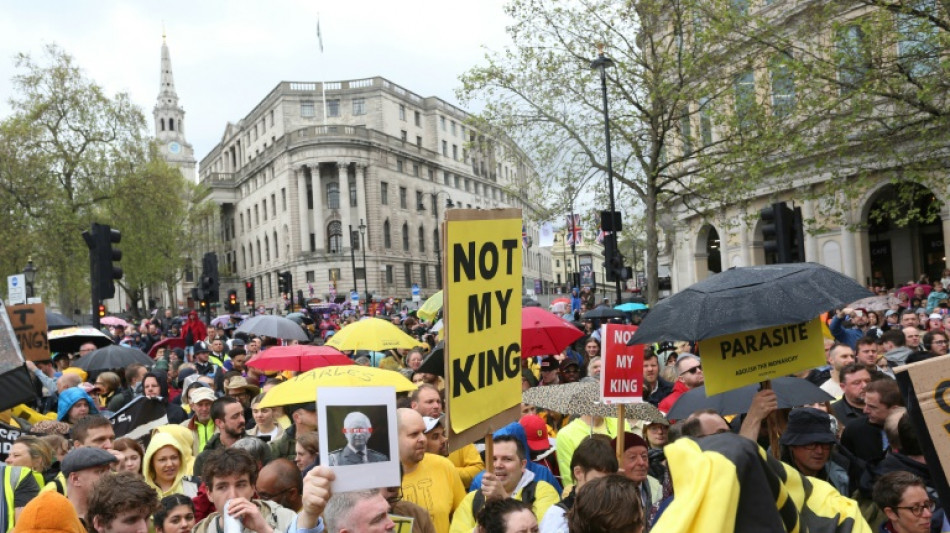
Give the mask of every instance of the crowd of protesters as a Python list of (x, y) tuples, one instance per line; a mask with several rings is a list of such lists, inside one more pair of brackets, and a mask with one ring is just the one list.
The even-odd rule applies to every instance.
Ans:
[[(774, 391), (759, 391), (745, 413), (695, 412), (684, 419), (619, 420), (588, 415), (570, 416), (522, 403), (520, 420), (493, 432), (490, 458), (481, 442), (449, 451), (444, 416), (444, 377), (418, 371), (439, 338), (432, 325), (410, 313), (381, 306), (370, 314), (390, 320), (421, 342), (417, 349), (347, 353), (355, 362), (401, 373), (419, 386), (398, 398), (398, 438), (402, 485), (331, 495), (332, 468), (320, 464), (315, 402), (262, 408), (267, 391), (295, 374), (258, 370), (246, 362), (272, 346), (294, 342), (234, 332), (240, 317), (209, 326), (194, 311), (185, 318), (162, 312), (138, 325), (109, 329), (116, 343), (147, 351), (168, 337), (184, 338), (185, 349), (156, 348), (152, 366), (135, 365), (88, 374), (71, 364), (95, 350), (95, 344), (28, 364), (37, 384), (37, 403), (0, 414), (3, 422), (25, 431), (6, 452), (0, 518), (5, 531), (195, 532), (238, 533), (224, 517), (235, 518), (241, 531), (296, 533), (398, 531), (429, 533), (699, 531), (684, 508), (709, 519), (699, 500), (724, 513), (722, 525), (708, 522), (703, 531), (792, 531), (781, 509), (751, 509), (749, 503), (770, 490), (747, 476), (735, 478), (736, 493), (751, 494), (729, 504), (722, 488), (731, 474), (700, 476), (702, 468), (722, 468), (703, 453), (716, 451), (737, 465), (755, 463), (794, 490), (827, 495), (809, 511), (814, 516), (836, 512), (837, 522), (827, 531), (946, 532), (943, 511), (919, 439), (920, 432), (905, 409), (893, 367), (947, 354), (950, 319), (943, 283), (937, 281), (925, 291), (899, 292), (892, 310), (844, 309), (829, 312), (825, 356), (828, 365), (799, 374), (835, 397), (835, 401), (780, 410)], [(598, 307), (589, 291), (579, 291), (550, 310), (575, 322), (584, 335), (560, 353), (523, 360), (522, 390), (577, 382), (599, 382), (602, 363), (599, 321), (583, 319), (585, 313)], [(643, 363), (643, 398), (665, 415), (682, 395), (704, 384), (702, 358), (695, 344), (681, 342), (647, 346)], [(165, 407), (167, 423), (132, 437), (115, 433), (113, 416), (139, 397), (158, 399)], [(346, 311), (313, 313), (301, 326), (318, 345), (360, 316)], [(770, 441), (765, 422), (770, 416), (779, 419), (782, 432), (776, 445)], [(637, 323), (641, 316), (629, 313), (623, 321)]]

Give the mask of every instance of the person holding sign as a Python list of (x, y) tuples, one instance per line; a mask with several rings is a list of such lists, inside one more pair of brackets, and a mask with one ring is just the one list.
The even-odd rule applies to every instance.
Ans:
[(537, 520), (541, 520), (548, 509), (560, 500), (557, 490), (549, 483), (536, 479), (533, 473), (527, 470), (527, 452), (521, 440), (511, 435), (493, 437), (493, 460), (494, 472), (487, 472), (483, 475), (481, 489), (468, 493), (459, 506), (452, 519), (450, 533), (469, 533), (476, 525), (475, 517), (487, 501), (502, 500), (509, 498), (519, 500), (530, 506)]

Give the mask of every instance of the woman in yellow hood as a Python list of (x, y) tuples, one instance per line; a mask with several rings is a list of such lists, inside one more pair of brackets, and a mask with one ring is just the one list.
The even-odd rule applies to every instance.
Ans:
[(179, 444), (178, 448), (182, 451), (184, 455), (182, 461), (185, 467), (185, 475), (195, 475), (193, 469), (195, 458), (192, 452), (194, 441), (194, 434), (186, 427), (175, 424), (169, 424), (153, 429), (153, 438), (159, 433), (165, 433), (173, 437)]
[(186, 456), (183, 445), (172, 435), (168, 433), (156, 432), (153, 436), (145, 453), (143, 464), (143, 476), (148, 484), (156, 489), (160, 498), (174, 494), (183, 494), (190, 497), (195, 496), (197, 492), (193, 483), (184, 483), (183, 478), (188, 474), (186, 467), (190, 454)]

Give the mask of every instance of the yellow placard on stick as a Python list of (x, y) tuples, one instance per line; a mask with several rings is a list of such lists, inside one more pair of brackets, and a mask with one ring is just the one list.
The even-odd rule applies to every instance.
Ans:
[(472, 210), (455, 209), (446, 212), (445, 237), (445, 278), (444, 306), (447, 415), (450, 429), (450, 448), (475, 440), (517, 418), (521, 399), (521, 344), (522, 262), (522, 214), (520, 209)]
[(820, 318), (808, 322), (776, 326), (716, 337), (700, 341), (699, 345), (707, 395), (712, 395), (826, 364)]

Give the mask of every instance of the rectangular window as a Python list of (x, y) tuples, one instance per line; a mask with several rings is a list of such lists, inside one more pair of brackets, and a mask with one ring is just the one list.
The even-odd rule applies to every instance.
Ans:
[(394, 282), (394, 275), (393, 266), (391, 265), (386, 265), (386, 275), (385, 273), (386, 281), (387, 285), (392, 285)]
[(398, 112), (400, 120), (405, 121), (406, 119), (406, 108), (404, 104), (399, 104)]
[(431, 181), (435, 181), (435, 173), (434, 169), (429, 168), (428, 171), (428, 179)]
[(452, 156), (453, 160), (458, 160), (458, 146), (454, 144), (452, 146)]
[(845, 94), (857, 88), (866, 78), (872, 66), (870, 53), (864, 32), (859, 25), (853, 24), (838, 29), (835, 38), (835, 43), (837, 58), (837, 76), (840, 87), (840, 93)]
[(456, 135), (456, 123), (453, 121), (451, 121), (451, 133), (454, 135)]
[(282, 203), (281, 201), (282, 208), (282, 212), (286, 212), (287, 210), (287, 204), (286, 189), (282, 187), (281, 191), (281, 195)]
[(366, 112), (366, 104), (364, 98), (358, 98), (353, 100), (352, 104), (353, 110), (352, 114), (355, 116), (364, 115)]
[(442, 143), (442, 155), (447, 157), (448, 155), (448, 148), (447, 141), (443, 140)]
[(455, 188), (459, 188), (460, 186), (460, 178), (458, 175), (454, 175), (453, 178), (453, 183)]
[(400, 207), (403, 209), (407, 209), (407, 190), (404, 186), (399, 188), (400, 202)]
[(350, 207), (357, 207), (358, 203), (357, 182), (358, 176), (352, 177), (348, 177), (348, 188)]
[(380, 200), (383, 205), (388, 205), (388, 182), (380, 182)]
[(405, 142), (407, 141), (408, 136), (408, 132), (405, 130), (401, 130), (400, 136), (402, 141)]
[(404, 169), (404, 163), (402, 159), (401, 158), (397, 158), (397, 172), (403, 173)]
[(446, 121), (445, 117), (440, 117), (441, 130), (444, 131), (446, 130)]
[(412, 285), (413, 278), (412, 265), (411, 263), (404, 263), (404, 271), (405, 287), (410, 288)]
[(340, 99), (332, 99), (327, 101), (327, 113), (328, 117), (340, 117)]
[(312, 101), (302, 101), (300, 105), (300, 115), (303, 117), (315, 117), (314, 102)]
[(446, 172), (444, 172), (444, 184), (446, 185), (450, 185), (451, 181), (450, 180), (450, 173)]
[(276, 218), (276, 208), (277, 210), (276, 204), (277, 206), (276, 199), (276, 195), (272, 193), (271, 198), (271, 210), (272, 218)]
[(311, 283), (315, 282), (315, 271), (306, 271), (305, 274), (305, 280), (307, 283)]
[(734, 80), (735, 108), (735, 112), (740, 130), (748, 130), (754, 125), (755, 97), (755, 91), (754, 72), (750, 69), (736, 76)]
[(420, 267), (420, 274), (419, 283), (420, 287), (424, 288), (428, 288), (428, 269), (427, 265), (423, 264)]
[(911, 79), (915, 79), (936, 73), (940, 68), (941, 52), (942, 46), (942, 33), (929, 17), (939, 18), (942, 16), (937, 11), (936, 0), (906, 0), (901, 3), (907, 8), (913, 9), (919, 13), (910, 13), (902, 12), (897, 15), (898, 47), (898, 62)]
[(415, 177), (419, 177), (420, 175), (420, 168), (418, 164), (414, 163), (413, 164), (413, 174)]
[(692, 153), (692, 142), (691, 125), (690, 121), (691, 119), (688, 108), (686, 108), (683, 115), (680, 120), (680, 133), (683, 146), (683, 155), (688, 158)]
[(416, 191), (416, 207), (418, 211), (423, 211), (425, 208), (423, 198), (423, 192), (419, 191)]
[(414, 114), (414, 122), (415, 126), (420, 127), (422, 126), (421, 121), (421, 114), (419, 111), (415, 111)]
[(310, 251), (312, 252), (316, 250), (316, 244), (315, 233), (310, 233), (309, 238)]
[(416, 136), (416, 144), (418, 147), (422, 147), (422, 137), (420, 136)]
[(787, 62), (792, 59), (785, 54), (780, 54), (770, 59), (770, 70), (773, 115), (779, 117), (786, 117), (790, 115), (794, 109), (795, 105), (795, 89), (794, 76)]
[(274, 125), (274, 110), (271, 110), (269, 113), (269, 118), (270, 126), (273, 127)]
[(713, 136), (712, 120), (710, 114), (711, 101), (709, 97), (700, 97), (699, 102), (700, 136), (704, 147), (705, 146), (711, 145)]

